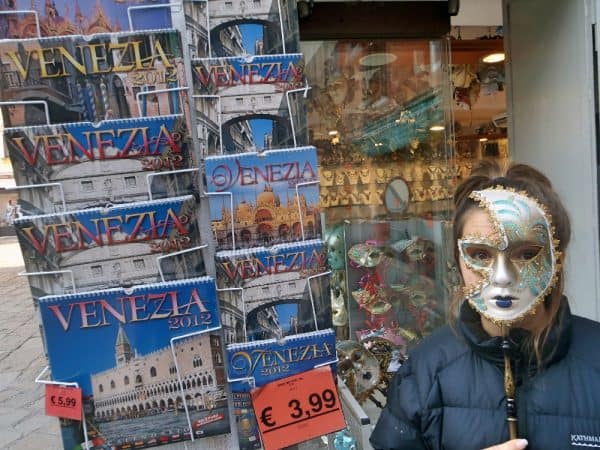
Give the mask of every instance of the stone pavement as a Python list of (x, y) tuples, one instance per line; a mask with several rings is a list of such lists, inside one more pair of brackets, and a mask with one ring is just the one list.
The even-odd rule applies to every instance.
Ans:
[(13, 450), (47, 450), (62, 449), (57, 418), (44, 416), (44, 386), (33, 382), (46, 365), (40, 334), (26, 278), (16, 275), (24, 269), (20, 249), (15, 237), (0, 237), (0, 286), (2, 294), (0, 298), (0, 449)]

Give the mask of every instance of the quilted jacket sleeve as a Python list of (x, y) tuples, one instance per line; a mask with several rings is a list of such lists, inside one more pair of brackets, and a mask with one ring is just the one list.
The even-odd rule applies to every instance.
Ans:
[(428, 448), (424, 443), (420, 432), (422, 408), (417, 378), (412, 369), (410, 358), (398, 371), (390, 385), (388, 391), (387, 403), (381, 414), (370, 439), (372, 446), (377, 450), (424, 450)]

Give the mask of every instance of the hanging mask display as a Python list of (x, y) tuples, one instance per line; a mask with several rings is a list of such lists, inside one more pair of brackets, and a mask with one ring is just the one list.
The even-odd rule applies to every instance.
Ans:
[(466, 299), (481, 315), (498, 324), (509, 325), (534, 312), (536, 307), (550, 291), (555, 282), (560, 267), (559, 263), (560, 253), (557, 249), (558, 241), (554, 237), (554, 231), (551, 217), (542, 205), (526, 194), (503, 188), (498, 187), (472, 192), (470, 195), (488, 215), (493, 231), (486, 235), (466, 235), (458, 240), (459, 255), (466, 268), (478, 274), (480, 278), (478, 282), (465, 286)]
[(345, 261), (344, 226), (338, 224), (337, 226), (330, 228), (325, 231), (325, 240), (328, 249), (327, 256), (328, 267), (333, 270), (337, 270), (344, 269), (345, 265)]
[(338, 372), (343, 381), (348, 387), (355, 398), (361, 403), (370, 397), (382, 380), (382, 374), (379, 362), (376, 357), (359, 343), (347, 340), (348, 341), (337, 341), (336, 346), (337, 353), (339, 360), (337, 366)]
[(347, 325), (348, 319), (348, 313), (345, 306), (345, 301), (344, 297), (343, 292), (339, 287), (335, 287), (330, 289), (330, 293), (333, 325), (339, 327)]
[(348, 251), (348, 258), (358, 267), (367, 267), (371, 268), (377, 266), (381, 261), (384, 254), (381, 247), (369, 242), (365, 243), (354, 244)]

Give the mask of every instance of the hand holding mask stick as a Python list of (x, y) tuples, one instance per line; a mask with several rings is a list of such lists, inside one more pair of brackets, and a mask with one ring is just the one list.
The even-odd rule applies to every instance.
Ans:
[(473, 192), (469, 195), (478, 205), (471, 220), (474, 225), (457, 241), (463, 274), (467, 273), (465, 291), (467, 302), (480, 313), (482, 319), (500, 328), (502, 337), (502, 347), (504, 358), (504, 389), (506, 397), (507, 420), (510, 438), (517, 438), (517, 418), (514, 377), (511, 363), (509, 334), (511, 327), (519, 327), (526, 319), (534, 314), (556, 281), (560, 266), (558, 261), (560, 256), (551, 217), (544, 206), (525, 193), (498, 186)]

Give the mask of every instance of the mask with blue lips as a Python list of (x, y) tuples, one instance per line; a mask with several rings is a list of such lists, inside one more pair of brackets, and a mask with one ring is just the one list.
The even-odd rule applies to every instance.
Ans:
[(488, 235), (467, 235), (458, 239), (458, 248), (460, 257), (467, 268), (479, 275), (479, 281), (465, 286), (466, 300), (483, 316), (497, 324), (508, 326), (535, 312), (536, 307), (543, 300), (553, 287), (560, 269), (559, 261), (558, 241), (554, 237), (554, 231), (551, 217), (542, 205), (524, 193), (501, 187), (496, 187), (473, 192), (469, 195), (486, 213), (494, 231)]

